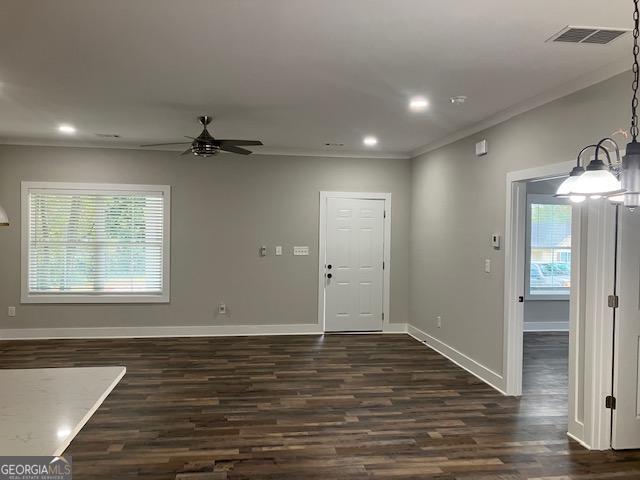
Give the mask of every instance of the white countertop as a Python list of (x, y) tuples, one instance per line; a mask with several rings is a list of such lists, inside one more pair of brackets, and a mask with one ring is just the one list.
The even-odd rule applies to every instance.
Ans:
[(125, 374), (126, 367), (83, 367), (79, 368), (13, 369), (0, 369), (0, 455), (61, 455), (72, 440)]

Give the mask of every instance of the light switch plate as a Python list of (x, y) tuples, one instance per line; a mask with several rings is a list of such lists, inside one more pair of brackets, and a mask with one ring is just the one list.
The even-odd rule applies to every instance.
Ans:
[(309, 254), (309, 247), (307, 246), (294, 246), (293, 251), (294, 256), (308, 256)]
[(485, 273), (491, 273), (491, 260), (489, 259), (485, 259)]
[(276, 246), (275, 249), (275, 255), (278, 256), (282, 255), (282, 246)]

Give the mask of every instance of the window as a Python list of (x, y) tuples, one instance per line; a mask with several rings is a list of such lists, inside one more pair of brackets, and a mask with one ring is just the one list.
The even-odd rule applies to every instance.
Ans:
[(558, 298), (565, 299), (570, 295), (571, 279), (571, 245), (572, 207), (559, 199), (544, 195), (529, 195), (528, 230), (528, 294), (528, 298)]
[(22, 182), (22, 303), (94, 303), (169, 302), (169, 220), (170, 186), (79, 184), (68, 184), (37, 182)]

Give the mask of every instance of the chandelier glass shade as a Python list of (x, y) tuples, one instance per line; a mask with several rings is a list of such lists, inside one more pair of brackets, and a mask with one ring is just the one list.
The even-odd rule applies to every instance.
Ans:
[(620, 193), (622, 188), (621, 183), (612, 172), (605, 168), (601, 170), (588, 170), (582, 175), (578, 179), (574, 184), (571, 190), (570, 194), (575, 195), (584, 195), (601, 197), (605, 195), (616, 193)]
[(556, 197), (568, 197), (572, 193), (574, 185), (579, 181), (580, 176), (584, 174), (584, 169), (580, 166), (576, 166), (572, 171), (569, 176), (563, 182), (559, 187), (556, 193)]

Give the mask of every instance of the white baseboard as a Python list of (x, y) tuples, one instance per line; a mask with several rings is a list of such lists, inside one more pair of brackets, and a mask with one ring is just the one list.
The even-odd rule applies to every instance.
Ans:
[(569, 322), (558, 321), (556, 322), (524, 322), (524, 332), (549, 332), (556, 331), (569, 332)]
[(383, 333), (396, 334), (407, 334), (407, 330), (408, 326), (406, 323), (391, 323), (389, 324), (385, 324), (383, 327)]
[(579, 438), (575, 435), (569, 432), (567, 432), (567, 436), (578, 443), (582, 446), (588, 450), (592, 450), (591, 446), (589, 445), (584, 441)]
[[(108, 338), (147, 338), (162, 337), (225, 336), (258, 336), (281, 335), (321, 335), (325, 332), (316, 324), (285, 324), (281, 325), (235, 325), (213, 326), (168, 326), (146, 327), (110, 327), (76, 328), (0, 329), (0, 339), (13, 340), (41, 339)], [(383, 333), (394, 333), (398, 334), (407, 333), (407, 323), (402, 323), (384, 324)]]
[(129, 338), (162, 337), (220, 336), (249, 336), (272, 335), (319, 335), (323, 333), (320, 327), (316, 324), (284, 324), (282, 325), (245, 325), (201, 326), (167, 326), (145, 327), (100, 327), (90, 328), (4, 329), (0, 330), (0, 339), (16, 340), (21, 339), (62, 339), (85, 338)]
[(495, 372), (443, 342), (415, 327), (408, 324), (408, 334), (450, 360), (454, 363), (475, 376), (504, 395), (506, 395), (504, 388), (504, 380), (503, 376)]

